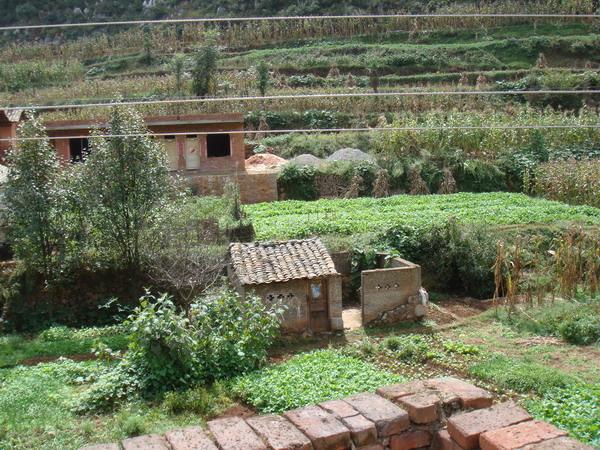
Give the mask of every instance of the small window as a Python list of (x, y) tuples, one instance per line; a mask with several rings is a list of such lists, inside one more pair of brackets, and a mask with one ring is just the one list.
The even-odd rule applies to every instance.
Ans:
[(164, 139), (167, 140), (175, 140), (176, 138), (176, 136), (172, 135), (168, 135), (164, 136)]
[(320, 283), (318, 284), (311, 284), (311, 292), (313, 301), (316, 301), (320, 300), (322, 294), (321, 289), (321, 285)]
[(226, 157), (231, 155), (230, 136), (229, 134), (208, 134), (206, 140), (207, 138), (207, 157)]

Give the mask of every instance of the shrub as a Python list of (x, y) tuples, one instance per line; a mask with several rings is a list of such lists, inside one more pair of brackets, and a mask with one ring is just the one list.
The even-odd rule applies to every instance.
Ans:
[(517, 312), (509, 316), (503, 310), (498, 313), (498, 319), (519, 330), (540, 335), (549, 335), (559, 337), (571, 343), (581, 345), (589, 345), (600, 341), (600, 304), (597, 300), (573, 302), (559, 302), (551, 304), (545, 304), (535, 308), (527, 309), (526, 314)]
[(263, 413), (279, 413), (291, 409), (328, 400), (340, 398), (364, 391), (369, 391), (386, 384), (403, 381), (400, 376), (378, 370), (372, 365), (350, 356), (346, 356), (335, 350), (320, 350), (299, 355), (283, 363), (271, 366), (233, 380), (233, 391)]
[(588, 345), (600, 342), (600, 317), (597, 312), (588, 311), (587, 314), (584, 312), (573, 316), (559, 324), (558, 331), (563, 339), (574, 344)]
[(239, 295), (231, 291), (222, 291), (219, 295), (202, 297), (192, 304), (190, 313), (193, 326), (199, 338), (198, 350), (202, 358), (204, 366), (211, 379), (225, 378), (257, 368), (265, 362), (268, 355), (267, 351), (279, 332), (281, 311), (281, 306), (276, 304), (268, 307), (258, 296), (248, 295), (241, 299)]
[(243, 301), (238, 295), (228, 291), (223, 291), (210, 297), (202, 297), (195, 300), (188, 314), (177, 309), (168, 295), (157, 297), (148, 294), (141, 299), (140, 305), (128, 319), (130, 331), (129, 350), (118, 364), (107, 371), (83, 395), (76, 409), (82, 412), (108, 409), (117, 402), (141, 396), (152, 397), (165, 391), (181, 389), (218, 378), (227, 378), (256, 368), (265, 362), (268, 348), (272, 343), (279, 329), (279, 310), (265, 306), (258, 297), (247, 296)]
[(277, 179), (278, 185), (285, 194), (287, 199), (304, 200), (313, 200), (317, 198), (318, 194), (315, 185), (315, 180), (316, 168), (309, 166), (300, 166), (293, 164), (286, 164), (279, 174)]
[(406, 227), (396, 227), (388, 232), (386, 241), (403, 256), (418, 264), (438, 283), (447, 289), (459, 291), (477, 298), (491, 298), (495, 288), (492, 267), (496, 256), (495, 243), (493, 236), (482, 227), (461, 225), (452, 219), (445, 223), (423, 230)]

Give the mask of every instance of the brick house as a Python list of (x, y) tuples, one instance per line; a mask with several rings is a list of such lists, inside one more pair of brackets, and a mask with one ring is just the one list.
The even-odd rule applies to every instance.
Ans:
[(15, 143), (5, 139), (14, 139), (17, 135), (17, 129), (20, 122), (26, 118), (26, 116), (23, 110), (8, 110), (0, 109), (0, 163), (4, 163), (8, 149), (12, 147)]
[[(226, 114), (204, 114), (161, 116), (152, 116), (145, 119), (149, 132), (161, 135), (155, 137), (162, 142), (167, 152), (170, 170), (184, 176), (196, 192), (202, 195), (221, 195), (227, 182), (236, 182), (240, 189), (240, 196), (243, 203), (251, 203), (277, 200), (277, 173), (265, 173), (247, 172), (245, 165), (245, 157), (244, 134), (239, 132), (244, 130), (244, 118), (242, 113), (228, 113)], [(89, 146), (88, 137), (95, 128), (102, 129), (106, 127), (105, 118), (94, 120), (65, 120), (45, 122), (47, 133), (64, 164), (81, 160)], [(13, 139), (17, 137), (17, 129), (20, 122), (27, 118), (22, 110), (0, 110), (0, 139)], [(0, 140), (0, 164), (4, 159), (6, 151), (14, 142)]]
[[(218, 173), (244, 170), (245, 154), (243, 133), (233, 134), (229, 132), (243, 130), (243, 114), (205, 114), (174, 116), (152, 116), (145, 119), (147, 127), (151, 133), (161, 134), (156, 138), (162, 141), (168, 153), (169, 167), (172, 171), (191, 171), (195, 173)], [(103, 128), (107, 125), (100, 120), (65, 120), (63, 121), (50, 121), (45, 123), (48, 135), (53, 138), (52, 142), (63, 161), (75, 162), (84, 156), (89, 144), (87, 137), (94, 128)]]
[(282, 323), (283, 332), (298, 332), (311, 331), (318, 332), (343, 329), (341, 279), (327, 250), (319, 238), (273, 242), (231, 243), (229, 251), (230, 261), (228, 272), (231, 282), (242, 296), (249, 292), (253, 292), (269, 305), (280, 301), (285, 307)]

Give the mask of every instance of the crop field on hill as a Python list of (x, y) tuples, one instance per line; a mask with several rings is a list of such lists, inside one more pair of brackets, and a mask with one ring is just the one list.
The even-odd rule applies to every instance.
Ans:
[(529, 224), (544, 224), (558, 222), (579, 222), (585, 225), (600, 225), (600, 209), (586, 206), (574, 206), (552, 201), (531, 198), (522, 194), (500, 193), (461, 193), (450, 195), (413, 196), (400, 195), (382, 199), (369, 198), (328, 200), (324, 199), (310, 202), (290, 201), (250, 205), (245, 208), (252, 219), (256, 229), (258, 239), (266, 240), (273, 239), (302, 238), (314, 235), (334, 234), (347, 235), (369, 232), (384, 232), (391, 227), (401, 225), (418, 228), (442, 222), (452, 217), (464, 223), (498, 225)]

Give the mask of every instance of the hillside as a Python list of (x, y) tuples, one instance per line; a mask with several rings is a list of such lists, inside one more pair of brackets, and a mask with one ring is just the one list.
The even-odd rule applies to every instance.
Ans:
[[(310, 2), (303, 2), (295, 0), (245, 0), (241, 1), (231, 0), (220, 1), (210, 0), (138, 0), (126, 2), (118, 0), (58, 0), (54, 2), (48, 2), (41, 0), (29, 0), (17, 2), (10, 0), (1, 0), (0, 8), (3, 12), (0, 22), (3, 25), (77, 22), (116, 20), (150, 19), (206, 16), (211, 17), (275, 15), (311, 15), (350, 14), (360, 12), (387, 14), (393, 12), (428, 12), (445, 9), (455, 2), (440, 0), (425, 2), (413, 0), (398, 2), (387, 0), (349, 0), (342, 2), (331, 0), (314, 0)], [(556, 8), (566, 10), (575, 7), (581, 12), (588, 12), (598, 6), (595, 1), (573, 2), (569, 0), (557, 2), (547, 6), (548, 10), (556, 12)], [(469, 0), (459, 4), (463, 6), (476, 5), (480, 7), (492, 4), (497, 9), (502, 7), (502, 2), (484, 2)], [(541, 8), (539, 2), (528, 0), (521, 3), (523, 8)]]

